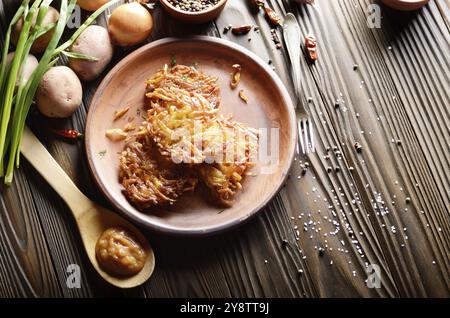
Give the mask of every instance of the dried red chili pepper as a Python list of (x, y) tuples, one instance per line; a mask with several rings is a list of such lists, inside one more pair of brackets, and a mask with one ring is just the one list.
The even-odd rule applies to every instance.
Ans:
[(232, 30), (233, 34), (240, 35), (247, 34), (252, 28), (252, 26), (250, 25), (244, 25), (237, 27), (233, 27)]
[(314, 62), (315, 61), (318, 59), (317, 54), (317, 44), (315, 36), (311, 34), (310, 34), (306, 36), (305, 41), (306, 50), (307, 50), (310, 60)]
[(49, 132), (50, 131), (56, 135), (69, 139), (79, 139), (83, 137), (83, 134), (75, 130), (70, 129), (68, 130), (58, 130), (51, 128), (49, 128)]
[(272, 8), (268, 7), (264, 7), (265, 14), (267, 19), (272, 25), (277, 26), (281, 24), (281, 19), (280, 17)]

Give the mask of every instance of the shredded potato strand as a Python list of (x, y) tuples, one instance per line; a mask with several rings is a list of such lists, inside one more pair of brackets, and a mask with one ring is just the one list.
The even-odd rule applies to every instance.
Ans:
[(220, 202), (227, 205), (231, 204), (234, 196), (242, 187), (243, 175), (252, 164), (251, 160), (257, 150), (258, 135), (254, 130), (243, 124), (218, 114), (220, 103), (220, 88), (217, 84), (217, 78), (208, 76), (193, 67), (177, 65), (170, 69), (166, 66), (147, 81), (148, 118), (135, 137), (141, 139), (140, 143), (130, 143), (121, 158), (121, 169), (122, 183), (126, 190), (128, 196), (132, 202), (148, 206), (174, 202), (182, 193), (195, 187), (197, 180), (191, 176), (181, 177), (160, 168), (150, 157), (144, 147), (154, 147), (165, 162), (176, 162), (169, 169), (179, 166), (185, 167), (184, 171), (191, 171), (202, 180)]

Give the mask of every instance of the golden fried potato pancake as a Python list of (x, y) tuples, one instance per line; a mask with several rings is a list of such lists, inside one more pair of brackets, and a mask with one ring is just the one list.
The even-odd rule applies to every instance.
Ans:
[(220, 89), (217, 83), (217, 78), (208, 76), (193, 67), (177, 65), (171, 68), (166, 66), (147, 81), (147, 94), (148, 108), (147, 118), (136, 140), (128, 144), (126, 150), (122, 153), (120, 176), (122, 184), (130, 201), (138, 207), (143, 208), (166, 203), (173, 203), (181, 194), (194, 188), (200, 178), (209, 189), (218, 202), (227, 205), (231, 204), (235, 195), (242, 187), (241, 183), (246, 170), (253, 165), (257, 150), (258, 135), (255, 130), (243, 124), (224, 117), (218, 114), (220, 101)]
[(155, 205), (171, 204), (175, 202), (181, 194), (194, 189), (197, 184), (197, 178), (194, 174), (171, 162), (166, 160), (157, 153), (153, 148), (151, 140), (146, 136), (142, 136), (128, 143), (125, 148), (120, 157), (120, 165), (119, 178), (126, 194), (131, 203), (140, 209), (145, 209)]
[(149, 111), (149, 115), (147, 128), (161, 154), (174, 162), (187, 164), (198, 170), (201, 178), (217, 198), (223, 203), (229, 204), (237, 190), (241, 189), (242, 176), (255, 159), (257, 148), (258, 135), (255, 131), (240, 123), (218, 116), (205, 116), (195, 114), (189, 107), (181, 108), (170, 107), (166, 110), (157, 112)]

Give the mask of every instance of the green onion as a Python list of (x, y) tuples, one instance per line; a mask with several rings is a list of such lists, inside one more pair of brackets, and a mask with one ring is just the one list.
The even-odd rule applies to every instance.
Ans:
[[(24, 2), (19, 8), (17, 12), (13, 18), (7, 30), (5, 37), (4, 45), (3, 47), (0, 68), (0, 102), (2, 106), (0, 109), (0, 118), (4, 117), (3, 116), (4, 95), (4, 91), (6, 83), (6, 75), (9, 74), (10, 66), (7, 65), (6, 60), (10, 43), (10, 39), (11, 35), (12, 27), (18, 22), (25, 10), (25, 7), (29, 4)], [(0, 153), (0, 176), (4, 176), (3, 166), (2, 161), (3, 163), (3, 153)], [(7, 144), (9, 143), (9, 140), (6, 140)]]
[[(9, 159), (4, 181), (7, 185), (11, 184), (13, 177), (15, 159), (17, 155), (21, 136), (23, 131), (26, 116), (32, 103), (32, 99), (37, 89), (37, 87), (44, 73), (51, 58), (51, 54), (58, 43), (61, 37), (65, 27), (65, 19), (67, 12), (67, 0), (61, 1), (60, 17), (57, 24), (52, 38), (37, 67), (24, 87), (20, 87), (19, 91), (23, 90), (23, 91), (16, 103), (12, 123), (12, 137), (11, 141)], [(45, 0), (42, 8), (45, 16), (45, 14), (51, 1), (49, 0)], [(39, 17), (42, 14), (38, 14), (38, 18), (35, 25), (35, 29), (40, 30)], [(37, 4), (39, 5), (41, 1), (36, 1), (33, 6)], [(36, 31), (35, 36), (40, 32)], [(30, 93), (33, 96), (30, 98)], [(33, 12), (30, 11), (29, 15)], [(21, 35), (22, 37), (23, 29)]]
[[(25, 8), (28, 12), (25, 19), (22, 31), (19, 38), (6, 85), (3, 92), (5, 97), (3, 101), (0, 133), (0, 154), (4, 153), (6, 146), (6, 138), (9, 125), (12, 106), (13, 97), (18, 74), (21, 66), (21, 59), (32, 23), (33, 16), (40, 1), (35, 2), (29, 11), (27, 9), (29, 0), (25, 0), (26, 4)], [(0, 162), (3, 166), (3, 157)], [(2, 63), (6, 63), (5, 59)]]
[(1, 105), (3, 105), (3, 89), (5, 84), (5, 78), (7, 66), (6, 59), (8, 53), (8, 49), (10, 44), (10, 40), (12, 29), (12, 28), (19, 20), (23, 14), (25, 10), (25, 8), (28, 4), (28, 1), (24, 1), (14, 16), (6, 32), (4, 44), (2, 52), (0, 71), (0, 90), (2, 99), (0, 100), (2, 103)]
[[(92, 14), (74, 33), (68, 41), (58, 46), (60, 40), (76, 5), (77, 0), (61, 0), (60, 15), (57, 22), (43, 27), (42, 22), (53, 0), (35, 0), (30, 8), (30, 0), (24, 0), (11, 21), (5, 36), (4, 46), (2, 51), (0, 69), (0, 176), (4, 175), (4, 168), (6, 163), (6, 173), (4, 179), (5, 184), (10, 185), (13, 179), (14, 167), (19, 167), (20, 157), (20, 144), (27, 116), (42, 77), (59, 59), (60, 53), (72, 58), (78, 58), (93, 61), (98, 59), (81, 54), (66, 51), (76, 40), (83, 31), (103, 12), (119, 0), (114, 0), (104, 5)], [(54, 27), (54, 33), (36, 68), (26, 83), (22, 81), (23, 76), (22, 71), (24, 63), (34, 42)], [(9, 67), (6, 62), (12, 29), (22, 16), (24, 21), (17, 45), (15, 54)], [(37, 11), (36, 23), (32, 23)], [(17, 79), (19, 84), (16, 89)]]
[(67, 51), (62, 51), (62, 54), (70, 58), (80, 59), (88, 61), (95, 62), (99, 60), (98, 58), (94, 57), (79, 53)]

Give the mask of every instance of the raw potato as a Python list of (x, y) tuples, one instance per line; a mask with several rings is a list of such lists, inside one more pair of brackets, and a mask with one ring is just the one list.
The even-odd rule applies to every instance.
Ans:
[(69, 117), (78, 109), (82, 102), (82, 86), (80, 81), (74, 72), (69, 67), (63, 66), (57, 66), (49, 69), (44, 75), (39, 85), (36, 96), (36, 100), (37, 106), (41, 113), (48, 117), (57, 118), (64, 118)]
[[(31, 52), (37, 54), (41, 53), (45, 51), (54, 33), (54, 28), (53, 28), (37, 39), (33, 44), (31, 48)], [(45, 26), (57, 22), (59, 18), (59, 12), (55, 9), (53, 7), (49, 7), (47, 12), (43, 19), (41, 26)], [(18, 40), (24, 23), (23, 18), (17, 22), (12, 31), (11, 40), (14, 45), (17, 45)], [(36, 21), (38, 13), (37, 10), (33, 19), (33, 26)]]
[(81, 59), (71, 58), (69, 60), (69, 65), (82, 80), (87, 81), (91, 81), (100, 75), (107, 66), (113, 57), (114, 49), (107, 29), (96, 25), (91, 25), (83, 32), (72, 46), (70, 50), (75, 53), (79, 53), (88, 56), (97, 58), (99, 61), (89, 61)]
[[(29, 54), (26, 59), (22, 77), (22, 82), (23, 84), (27, 82), (33, 72), (37, 67), (39, 63), (37, 59), (33, 55)], [(15, 52), (12, 52), (7, 55), (6, 62), (6, 64), (9, 65), (11, 64), (14, 57)], [(16, 87), (20, 86), (19, 85), (19, 78), (17, 78), (16, 83)]]
[(111, 0), (78, 0), (77, 2), (80, 7), (85, 10), (90, 11), (94, 11), (98, 9), (105, 4)]

